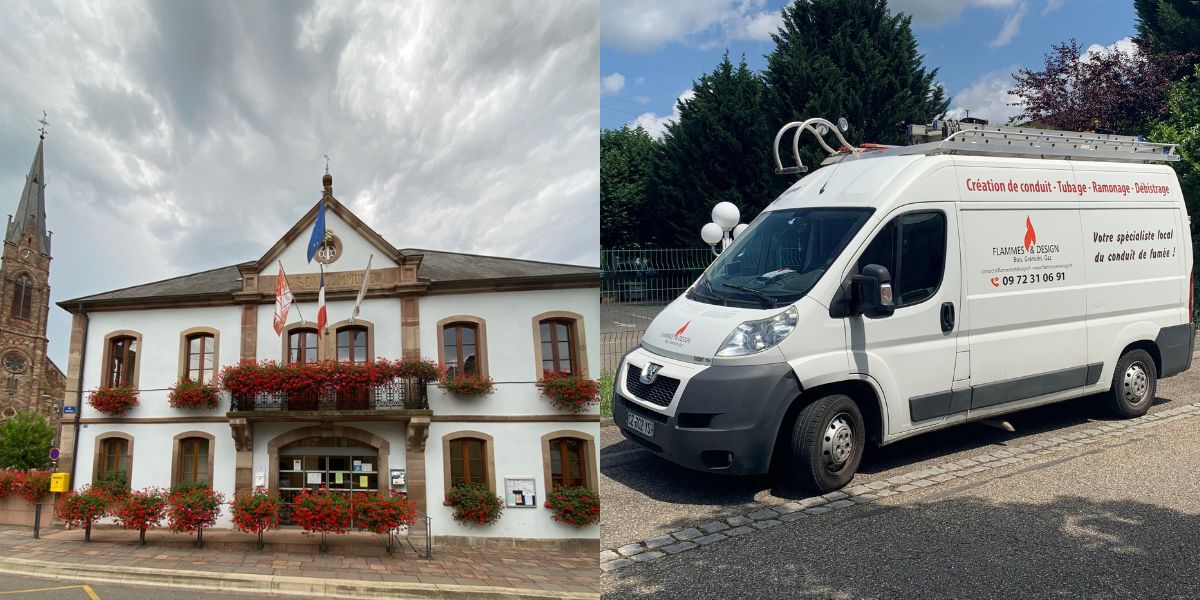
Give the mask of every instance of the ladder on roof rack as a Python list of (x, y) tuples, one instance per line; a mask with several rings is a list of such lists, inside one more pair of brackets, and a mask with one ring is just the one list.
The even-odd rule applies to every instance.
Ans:
[[(962, 154), (1035, 158), (1097, 160), (1146, 163), (1179, 161), (1180, 157), (1175, 153), (1176, 145), (1148, 142), (1136, 136), (1050, 130), (1016, 127), (984, 125), (949, 121), (941, 129), (909, 125), (909, 132), (915, 142), (924, 138), (927, 142), (892, 149), (891, 154)], [(945, 135), (944, 139), (938, 140), (939, 134)]]
[[(865, 144), (857, 148), (847, 143), (841, 132), (847, 129), (843, 118), (836, 125), (822, 118), (811, 118), (804, 121), (790, 122), (778, 130), (773, 147), (777, 174), (801, 174), (809, 171), (799, 157), (799, 139), (804, 132), (812, 133), (822, 148), (830, 155), (822, 164), (829, 164), (846, 159), (869, 158), (879, 156), (949, 154), (1145, 163), (1179, 161), (1175, 144), (1153, 143), (1134, 136), (986, 125), (952, 120), (926, 125), (909, 125), (910, 140), (915, 143), (907, 146), (885, 146)], [(795, 127), (791, 146), (795, 166), (783, 167), (779, 151), (780, 141), (785, 133)], [(842, 146), (836, 150), (827, 143), (823, 136), (832, 132)]]

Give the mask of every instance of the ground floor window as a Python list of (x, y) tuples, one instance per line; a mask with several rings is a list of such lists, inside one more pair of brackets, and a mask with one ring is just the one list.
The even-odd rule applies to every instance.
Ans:
[(291, 506), (296, 495), (303, 489), (316, 490), (323, 486), (333, 490), (355, 493), (376, 493), (379, 488), (379, 457), (376, 449), (364, 443), (344, 438), (311, 438), (293, 443), (280, 449), (278, 455), (278, 477), (277, 488), (285, 505), (282, 517), (283, 524), (291, 524)]

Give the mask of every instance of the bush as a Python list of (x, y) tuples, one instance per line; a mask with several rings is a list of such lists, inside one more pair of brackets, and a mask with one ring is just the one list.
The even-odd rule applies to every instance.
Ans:
[(123, 471), (112, 471), (101, 473), (97, 478), (96, 482), (92, 487), (92, 491), (109, 503), (115, 505), (124, 499), (129, 494), (129, 485), (126, 473)]
[(89, 405), (100, 412), (115, 416), (124, 416), (129, 409), (138, 406), (137, 391), (128, 387), (115, 387), (113, 388), (101, 388), (93, 391), (89, 394), (88, 401)]
[(61, 495), (55, 506), (55, 514), (58, 519), (66, 523), (68, 527), (86, 527), (98, 519), (106, 515), (108, 502), (106, 498), (86, 487)]
[(167, 494), (159, 488), (147, 488), (128, 493), (123, 499), (118, 502), (114, 516), (123, 528), (142, 530), (158, 527), (164, 515), (168, 500)]
[(200, 484), (175, 486), (168, 498), (169, 508), (167, 513), (169, 525), (172, 531), (177, 532), (189, 533), (205, 527), (211, 527), (219, 516), (224, 497), (221, 493), (215, 491), (206, 485)]
[(583, 411), (588, 405), (599, 401), (599, 386), (597, 382), (582, 376), (569, 373), (558, 373), (546, 372), (541, 385), (543, 395), (547, 397), (555, 408), (577, 412)]
[(278, 527), (282, 506), (282, 502), (279, 496), (260, 487), (255, 489), (252, 493), (236, 495), (232, 508), (232, 520), (235, 527), (242, 532), (251, 533), (258, 533)]
[(171, 389), (169, 395), (169, 404), (172, 408), (181, 409), (204, 409), (211, 410), (217, 408), (219, 403), (217, 386), (192, 381), (186, 378), (182, 378)]
[(352, 500), (355, 524), (357, 528), (375, 533), (384, 534), (403, 526), (411, 526), (416, 522), (417, 516), (414, 502), (411, 502), (405, 494), (394, 493), (384, 496), (366, 493), (353, 494)]
[(353, 514), (350, 497), (348, 493), (331, 491), (323, 487), (318, 491), (302, 490), (295, 498), (292, 508), (292, 519), (304, 529), (304, 534), (327, 533), (344, 534), (349, 530)]
[(489, 525), (499, 519), (504, 508), (503, 500), (482, 484), (474, 483), (470, 484), (459, 484), (452, 487), (446, 500), (455, 508), (453, 518), (462, 524)]
[(600, 501), (597, 493), (584, 487), (561, 487), (554, 490), (545, 503), (545, 507), (554, 510), (553, 520), (577, 527), (584, 527), (599, 522), (600, 518)]
[(36, 503), (49, 493), (50, 473), (45, 471), (25, 471), (6, 469), (0, 471), (0, 499), (13, 495), (20, 495), (31, 503)]
[(45, 418), (33, 412), (20, 411), (16, 417), (0, 423), (0, 469), (13, 469), (24, 470), (44, 468), (50, 464), (49, 453), (55, 434)]
[(490, 377), (486, 379), (478, 376), (462, 375), (458, 375), (453, 377), (448, 376), (442, 379), (442, 385), (449, 391), (457, 395), (468, 396), (479, 396), (493, 393), (494, 389), (494, 382)]

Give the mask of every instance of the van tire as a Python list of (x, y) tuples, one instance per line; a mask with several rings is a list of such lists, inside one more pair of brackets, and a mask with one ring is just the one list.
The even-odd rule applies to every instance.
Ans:
[(1149, 353), (1141, 349), (1133, 349), (1122, 355), (1117, 364), (1114, 374), (1111, 388), (1106, 394), (1111, 411), (1118, 417), (1132, 418), (1144, 415), (1153, 403), (1156, 392), (1157, 371), (1154, 360)]
[(867, 433), (861, 411), (853, 399), (843, 394), (834, 394), (819, 399), (804, 407), (799, 413), (793, 425), (790, 442), (792, 474), (802, 487), (822, 493), (827, 493), (842, 488), (851, 481), (860, 463), (865, 446)]

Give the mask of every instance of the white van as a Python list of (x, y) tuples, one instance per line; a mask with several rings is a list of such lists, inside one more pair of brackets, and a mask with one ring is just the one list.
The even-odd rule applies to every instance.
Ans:
[(782, 194), (748, 226), (689, 289), (656, 317), (639, 346), (623, 358), (614, 385), (614, 420), (627, 436), (659, 455), (689, 468), (729, 474), (767, 473), (773, 459), (785, 458), (799, 484), (826, 493), (851, 481), (866, 443), (886, 444), (921, 433), (1091, 394), (1125, 418), (1144, 414), (1155, 398), (1156, 381), (1189, 369), (1194, 345), (1191, 303), (1193, 259), (1188, 216), (1175, 172), (1162, 162), (1176, 159), (1173, 147), (1127, 137), (964, 125), (942, 141), (868, 151), (834, 152), (822, 137), (832, 131), (849, 148), (835, 125), (820, 118), (786, 126), (794, 129), (793, 154), (802, 133), (811, 132), (833, 156)]

